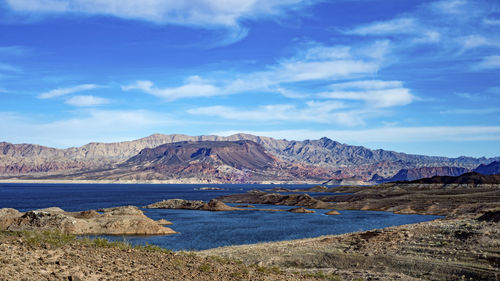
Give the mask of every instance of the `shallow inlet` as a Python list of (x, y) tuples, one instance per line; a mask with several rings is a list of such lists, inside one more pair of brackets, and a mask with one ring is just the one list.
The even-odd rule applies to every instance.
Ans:
[[(126, 237), (106, 236), (109, 240), (127, 241), (133, 244), (141, 244), (148, 243), (174, 250), (200, 250), (224, 246), (316, 237), (323, 235), (348, 233), (392, 226), (415, 223), (436, 219), (439, 216), (409, 215), (394, 214), (389, 212), (371, 211), (340, 211), (341, 215), (324, 215), (329, 210), (313, 209), (315, 213), (309, 214), (250, 210), (240, 211), (216, 212), (185, 210), (145, 209), (145, 214), (154, 219), (164, 218), (172, 221), (174, 225), (168, 226), (181, 233), (167, 236), (130, 236)], [(288, 210), (294, 207), (286, 206), (262, 205), (255, 204), (257, 208)]]
[[(303, 214), (284, 212), (257, 211), (251, 209), (243, 211), (216, 212), (185, 210), (144, 209), (146, 215), (153, 219), (167, 219), (175, 224), (168, 226), (181, 233), (167, 236), (105, 236), (112, 240), (126, 240), (133, 244), (153, 244), (173, 250), (200, 250), (223, 246), (314, 237), (324, 235), (345, 233), (432, 220), (439, 216), (409, 215), (393, 214), (388, 212), (370, 211), (340, 211), (341, 215), (328, 216), (323, 214), (328, 210), (317, 210), (312, 214)], [(242, 193), (252, 189), (268, 189), (276, 186), (270, 185), (161, 185), (77, 184), (0, 184), (0, 208), (9, 207), (22, 211), (57, 206), (67, 211), (76, 211), (126, 205), (142, 206), (165, 199), (177, 198), (207, 201), (218, 196), (235, 193)], [(289, 210), (291, 206), (254, 205), (258, 208)], [(224, 190), (195, 190), (204, 186), (220, 187)], [(303, 185), (278, 185), (288, 188), (308, 188)]]

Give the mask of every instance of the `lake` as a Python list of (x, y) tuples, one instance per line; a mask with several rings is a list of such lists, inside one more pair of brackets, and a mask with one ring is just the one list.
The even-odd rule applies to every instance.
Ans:
[[(225, 212), (216, 212), (185, 210), (143, 209), (146, 215), (155, 220), (163, 218), (174, 223), (171, 227), (180, 234), (165, 236), (129, 236), (125, 237), (105, 236), (112, 240), (126, 240), (134, 244), (150, 243), (174, 250), (200, 250), (223, 246), (305, 238), (331, 234), (338, 234), (427, 221), (439, 218), (439, 216), (417, 215), (405, 215), (374, 211), (340, 211), (341, 215), (333, 216), (323, 215), (328, 210), (317, 210), (312, 214), (301, 214), (285, 212), (270, 212), (250, 210)], [(279, 186), (292, 189), (310, 187), (310, 185), (242, 185), (238, 184), (226, 185), (153, 184), (5, 184), (0, 183), (0, 208), (13, 208), (23, 211), (56, 206), (68, 211), (78, 211), (127, 205), (142, 206), (166, 199), (176, 198), (207, 201), (218, 196), (246, 192), (252, 189), (267, 189)], [(256, 205), (256, 208), (279, 209), (289, 210), (291, 206)], [(204, 187), (217, 187), (223, 190), (198, 190)], [(325, 195), (325, 193), (307, 193), (313, 195)]]

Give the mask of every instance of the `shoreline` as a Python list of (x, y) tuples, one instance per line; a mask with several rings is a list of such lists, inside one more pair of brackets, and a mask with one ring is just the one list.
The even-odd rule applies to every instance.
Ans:
[(202, 257), (215, 256), (243, 261), (245, 265), (257, 264), (264, 266), (277, 266), (288, 272), (319, 272), (340, 276), (344, 280), (353, 280), (359, 278), (363, 280), (431, 280), (500, 280), (500, 253), (497, 249), (500, 245), (500, 233), (499, 222), (478, 220), (477, 216), (466, 215), (455, 218), (446, 217), (424, 222), (335, 235), (326, 235), (309, 238), (220, 247), (194, 252)]
[(322, 183), (307, 181), (268, 181), (245, 183), (218, 183), (197, 181), (181, 180), (160, 180), (138, 181), (133, 181), (97, 180), (75, 180), (53, 179), (0, 179), (0, 183), (8, 184), (10, 183), (14, 184), (19, 183), (30, 183), (37, 184), (35, 183), (46, 184), (174, 184), (213, 185), (319, 185)]

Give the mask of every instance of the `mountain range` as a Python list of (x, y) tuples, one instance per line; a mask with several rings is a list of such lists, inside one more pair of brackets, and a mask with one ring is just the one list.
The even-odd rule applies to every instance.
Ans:
[(477, 168), (483, 171), (498, 171), (500, 157), (490, 158), (459, 157), (455, 158), (407, 154), (379, 149), (373, 150), (360, 146), (343, 144), (327, 138), (316, 140), (295, 141), (245, 134), (237, 134), (225, 137), (211, 135), (203, 136), (171, 135), (156, 134), (137, 140), (112, 143), (90, 143), (80, 147), (60, 149), (33, 144), (16, 144), (0, 142), (0, 178), (33, 179), (69, 179), (142, 181), (159, 180), (173, 182), (225, 183), (230, 182), (324, 182), (333, 180), (354, 179), (364, 182), (381, 182), (397, 180), (412, 180), (433, 176), (456, 176)]

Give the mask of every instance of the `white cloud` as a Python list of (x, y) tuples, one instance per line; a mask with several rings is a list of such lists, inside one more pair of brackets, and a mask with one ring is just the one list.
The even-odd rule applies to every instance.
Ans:
[(64, 1), (58, 0), (7, 0), (8, 5), (15, 11), (37, 13), (80, 13), (92, 15), (110, 15), (127, 19), (137, 19), (159, 23), (164, 23), (200, 26), (204, 27), (217, 25), (226, 26), (237, 26), (241, 19), (265, 16), (274, 16), (282, 14), (291, 9), (297, 9), (311, 4), (318, 1), (300, 0), (241, 0), (237, 1), (215, 0), (194, 0), (190, 1), (170, 0), (144, 0), (140, 1), (132, 0), (68, 0)]
[(337, 99), (356, 100), (364, 101), (365, 102), (372, 106), (380, 108), (406, 105), (410, 103), (415, 99), (413, 95), (411, 95), (408, 89), (402, 88), (397, 89), (374, 90), (366, 91), (336, 91), (319, 93), (318, 96), (325, 98)]
[(307, 60), (317, 60), (342, 59), (346, 59), (351, 57), (351, 46), (341, 46), (343, 45), (335, 46), (323, 46), (319, 45), (319, 46), (310, 47), (301, 55), (302, 59)]
[(485, 70), (496, 69), (500, 68), (500, 55), (492, 55), (494, 56), (490, 56), (484, 57), (482, 61), (476, 64), (473, 68), (473, 70)]
[(337, 79), (346, 78), (355, 75), (373, 73), (377, 72), (379, 69), (379, 64), (375, 62), (370, 62), (359, 60), (335, 60), (331, 61), (311, 62), (290, 62), (282, 64), (279, 69), (274, 72), (276, 79), (286, 82), (296, 82), (312, 80)]
[(361, 130), (289, 130), (267, 131), (229, 131), (213, 132), (213, 134), (225, 136), (231, 135), (237, 133), (245, 133), (263, 136), (267, 136), (279, 139), (299, 140), (310, 139), (318, 139), (322, 137), (327, 137), (341, 142), (350, 143), (381, 142), (390, 143), (394, 143), (424, 141), (436, 142), (445, 141), (496, 141), (500, 140), (500, 126), (425, 126), (423, 127), (386, 127)]
[(346, 46), (316, 46), (307, 49), (288, 59), (266, 67), (264, 70), (249, 73), (237, 74), (229, 74), (227, 80), (218, 80), (217, 83), (194, 76), (187, 78), (184, 84), (180, 86), (162, 88), (156, 87), (152, 81), (140, 80), (128, 85), (121, 86), (123, 91), (138, 90), (163, 98), (169, 101), (185, 98), (206, 97), (236, 94), (246, 92), (276, 92), (290, 98), (302, 98), (309, 95), (289, 90), (282, 84), (313, 81), (333, 81), (365, 76), (374, 74), (380, 69), (383, 59), (390, 45), (385, 41), (378, 41), (373, 44), (369, 45), (372, 49), (371, 53), (368, 46), (363, 46), (354, 49)]
[(140, 1), (134, 0), (6, 0), (7, 4), (12, 10), (21, 13), (49, 16), (58, 14), (79, 15), (104, 15), (127, 19), (139, 20), (161, 24), (170, 24), (209, 29), (222, 28), (227, 32), (215, 43), (204, 47), (210, 47), (225, 46), (236, 42), (247, 36), (249, 30), (240, 23), (247, 19), (266, 18), (276, 18), (288, 15), (291, 12), (304, 8), (322, 0), (240, 0), (236, 1), (218, 0), (144, 0)]
[[(425, 52), (421, 56), (426, 60), (435, 60), (437, 64), (441, 61), (455, 61), (458, 67), (463, 68), (462, 56), (468, 60), (472, 57), (484, 56), (485, 62), (476, 66), (475, 69), (489, 69), (497, 67), (491, 56), (493, 49), (500, 49), (500, 34), (498, 29), (494, 29), (491, 25), (496, 24), (496, 19), (491, 17), (496, 8), (486, 0), (471, 1), (463, 0), (443, 0), (418, 5), (413, 11), (407, 11), (390, 19), (359, 25), (343, 33), (352, 35), (363, 36), (391, 37), (393, 48), (400, 57), (408, 54), (413, 54), (408, 57), (402, 57), (398, 60), (412, 60), (416, 50), (420, 53)], [(426, 50), (420, 49), (422, 44), (426, 44), (433, 48)], [(483, 47), (482, 53), (476, 50)]]
[(364, 35), (382, 35), (405, 34), (412, 34), (421, 29), (419, 24), (416, 19), (412, 18), (397, 18), (392, 20), (384, 21), (379, 21), (359, 26), (351, 30), (346, 31), (347, 34)]
[(483, 18), (483, 23), (489, 25), (500, 25), (500, 19), (494, 18), (485, 18), (484, 20)]
[(338, 83), (329, 86), (333, 89), (361, 89), (368, 90), (381, 89), (385, 89), (398, 88), (403, 86), (403, 82), (401, 81), (393, 81), (371, 80), (357, 80), (359, 81), (354, 81)]
[(331, 124), (335, 123), (349, 126), (360, 125), (364, 124), (364, 115), (362, 111), (339, 111), (347, 106), (344, 103), (336, 101), (308, 101), (302, 108), (292, 104), (281, 104), (260, 106), (254, 109), (249, 110), (245, 109), (227, 106), (215, 106), (194, 108), (187, 111), (191, 114), (216, 117), (233, 120), (252, 122), (278, 122), (282, 121), (295, 122), (307, 122)]
[(463, 8), (467, 4), (467, 0), (440, 0), (442, 1), (438, 1), (431, 3), (430, 7), (437, 11), (444, 14), (458, 14), (470, 12)]
[(88, 95), (82, 95), (80, 96), (74, 96), (65, 101), (65, 103), (71, 105), (79, 107), (99, 106), (100, 105), (106, 104), (110, 102), (109, 99), (94, 96)]
[(465, 50), (481, 47), (495, 47), (500, 48), (500, 39), (498, 38), (490, 38), (492, 37), (486, 38), (487, 37), (480, 35), (476, 34), (474, 35), (470, 35), (458, 38), (457, 41), (462, 45)]
[(40, 99), (47, 99), (57, 97), (74, 93), (94, 89), (98, 87), (98, 85), (92, 84), (81, 84), (83, 85), (72, 86), (74, 87), (60, 88), (54, 89), (50, 91), (42, 93), (39, 96)]
[(368, 107), (382, 108), (387, 107), (401, 106), (406, 105), (414, 101), (415, 97), (410, 93), (409, 89), (402, 87), (403, 83), (399, 81), (363, 80), (365, 81), (358, 81), (339, 83), (329, 86), (334, 90), (332, 91), (318, 93), (318, 96), (324, 98), (347, 100), (364, 101)]
[(133, 84), (122, 86), (122, 90), (128, 91), (133, 90), (140, 90), (149, 94), (166, 99), (166, 100), (171, 101), (183, 98), (209, 97), (223, 94), (223, 92), (215, 86), (203, 81), (196, 78), (191, 77), (187, 82), (187, 83), (179, 87), (161, 88), (154, 87), (153, 82), (149, 81), (137, 81)]

